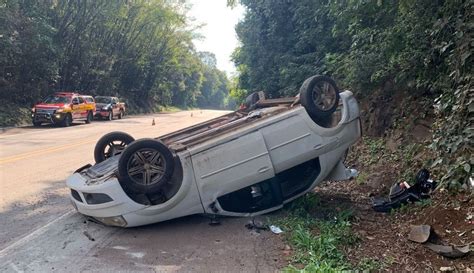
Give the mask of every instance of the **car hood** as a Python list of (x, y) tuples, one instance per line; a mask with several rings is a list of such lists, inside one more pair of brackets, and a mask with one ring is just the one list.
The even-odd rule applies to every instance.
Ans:
[(111, 105), (107, 103), (96, 103), (96, 107), (100, 108), (105, 107)]
[(63, 103), (58, 103), (50, 104), (44, 103), (40, 103), (36, 105), (35, 104), (35, 108), (40, 109), (53, 109), (64, 108), (65, 106), (65, 104)]

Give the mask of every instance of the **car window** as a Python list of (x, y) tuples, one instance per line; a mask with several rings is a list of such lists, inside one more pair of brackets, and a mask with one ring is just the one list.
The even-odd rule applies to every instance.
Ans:
[(70, 99), (69, 97), (61, 96), (51, 95), (47, 97), (43, 100), (43, 103), (51, 104), (60, 103), (70, 103)]
[(82, 97), (78, 97), (79, 102), (80, 104), (84, 103), (84, 99)]
[(104, 103), (108, 104), (111, 103), (111, 99), (107, 97), (96, 97), (95, 99), (97, 104), (98, 103)]
[(89, 103), (93, 103), (94, 101), (95, 100), (91, 97), (84, 97), (85, 101)]

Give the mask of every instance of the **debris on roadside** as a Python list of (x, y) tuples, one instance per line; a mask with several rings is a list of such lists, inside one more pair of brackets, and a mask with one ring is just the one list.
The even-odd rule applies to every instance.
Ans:
[(275, 225), (268, 225), (261, 221), (255, 218), (252, 218), (252, 220), (248, 222), (245, 226), (247, 229), (254, 231), (258, 233), (263, 230), (266, 231), (270, 230), (272, 233), (277, 234), (283, 233), (283, 230), (279, 227)]
[(410, 231), (408, 238), (411, 242), (412, 241), (419, 243), (423, 243), (427, 242), (431, 234), (431, 226), (427, 225), (412, 225)]
[(426, 243), (425, 246), (438, 254), (448, 258), (458, 258), (462, 257), (466, 255), (470, 252), (470, 245), (459, 246), (447, 245), (442, 245), (430, 243)]
[(284, 232), (283, 231), (280, 227), (274, 225), (270, 225), (269, 227), (271, 231), (275, 234), (279, 234)]
[(425, 169), (421, 169), (416, 176), (416, 181), (414, 185), (411, 185), (405, 181), (400, 183), (396, 183), (391, 186), (389, 196), (390, 197), (386, 198), (378, 197), (373, 199), (373, 209), (378, 212), (389, 212), (393, 209), (398, 208), (405, 204), (419, 201), (430, 198), (430, 194), (436, 187), (437, 183), (431, 179), (429, 171)]
[(261, 221), (257, 219), (253, 218), (252, 219), (252, 220), (248, 222), (245, 226), (246, 228), (250, 230), (254, 230), (258, 233), (262, 230), (269, 230), (268, 225), (265, 224)]
[(461, 246), (450, 245), (436, 244), (432, 242), (429, 242), (429, 240), (433, 241), (435, 237), (435, 234), (430, 225), (412, 225), (408, 236), (408, 240), (422, 244), (427, 248), (442, 256), (449, 258), (459, 258), (469, 254), (470, 250), (470, 244), (465, 245)]
[(83, 234), (91, 241), (95, 241), (95, 239), (91, 236), (93, 235), (90, 235), (87, 231), (83, 231)]

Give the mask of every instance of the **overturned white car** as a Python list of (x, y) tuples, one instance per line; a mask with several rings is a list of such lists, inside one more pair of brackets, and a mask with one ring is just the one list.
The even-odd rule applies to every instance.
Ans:
[(333, 80), (324, 76), (313, 76), (304, 82), (297, 97), (274, 99), (267, 99), (256, 93), (249, 96), (244, 109), (156, 138), (134, 140), (130, 135), (119, 132), (109, 133), (99, 140), (95, 149), (95, 166), (87, 165), (79, 169), (66, 180), (71, 192), (71, 200), (79, 212), (107, 225), (130, 227), (148, 224), (193, 214), (225, 215), (230, 216), (249, 216), (261, 214), (281, 208), (285, 204), (311, 190), (320, 182), (327, 179), (342, 180), (350, 178), (350, 171), (344, 167), (343, 160), (347, 150), (361, 135), (358, 104), (350, 91), (339, 92)]

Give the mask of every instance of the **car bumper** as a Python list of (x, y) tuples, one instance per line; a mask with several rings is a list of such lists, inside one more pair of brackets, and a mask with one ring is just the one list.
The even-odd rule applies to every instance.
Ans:
[[(82, 174), (77, 172), (70, 176), (66, 181), (67, 186), (71, 189), (70, 197), (73, 205), (79, 213), (92, 217), (96, 220), (107, 225), (126, 227), (130, 227), (144, 225), (163, 221), (188, 215), (204, 213), (197, 188), (192, 177), (192, 169), (185, 167), (185, 172), (181, 186), (178, 192), (169, 200), (166, 203), (154, 205), (146, 205), (140, 204), (131, 199), (123, 190), (116, 177), (111, 177), (99, 182), (89, 182)], [(108, 196), (111, 200), (98, 204), (90, 204), (89, 194), (100, 194)], [(114, 221), (120, 221), (115, 224)], [(122, 219), (124, 223), (121, 223)]]
[(38, 122), (56, 124), (62, 122), (65, 118), (66, 117), (66, 113), (51, 113), (53, 114), (47, 113), (34, 113), (33, 112), (32, 117), (33, 122)]
[(102, 110), (101, 111), (97, 111), (95, 114), (95, 117), (108, 117), (110, 111), (106, 111)]
[[(75, 173), (68, 178), (66, 182), (71, 191), (70, 198), (78, 212), (87, 216), (90, 216), (100, 221), (101, 218), (119, 217), (138, 210), (146, 208), (147, 206), (136, 203), (125, 194), (116, 178), (112, 178), (102, 183), (95, 185), (90, 185), (86, 184), (86, 180), (80, 173)], [(107, 196), (108, 198), (98, 201), (91, 201), (90, 196)]]

